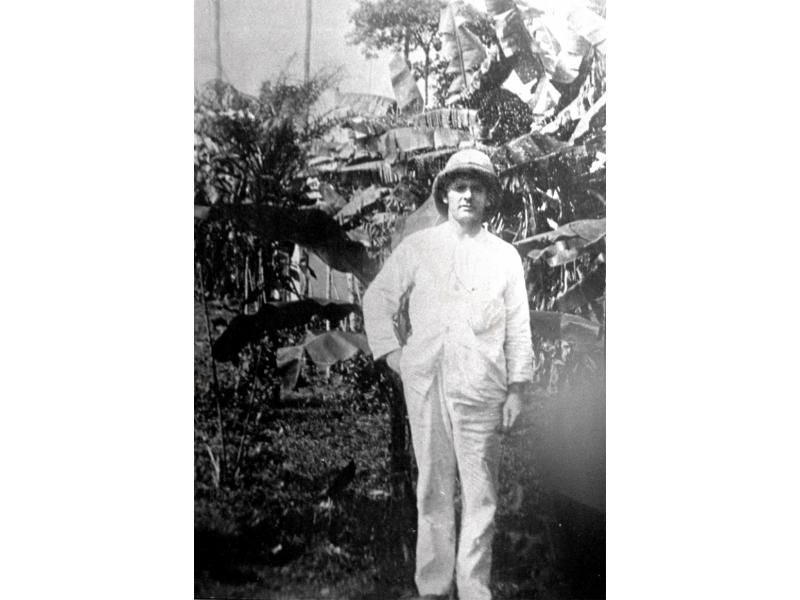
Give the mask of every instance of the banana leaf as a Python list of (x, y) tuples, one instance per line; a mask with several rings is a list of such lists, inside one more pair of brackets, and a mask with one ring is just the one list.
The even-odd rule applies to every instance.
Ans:
[(354, 116), (343, 119), (340, 123), (339, 127), (346, 130), (350, 130), (355, 134), (355, 138), (369, 137), (379, 135), (392, 128), (395, 119), (388, 117), (374, 117)]
[(578, 121), (586, 112), (584, 105), (584, 96), (580, 94), (571, 101), (568, 105), (561, 109), (553, 119), (538, 131), (542, 134), (554, 134), (565, 125), (572, 121)]
[(337, 93), (336, 104), (337, 108), (332, 112), (337, 116), (341, 112), (343, 117), (348, 114), (360, 116), (368, 116), (381, 117), (385, 116), (396, 107), (396, 102), (394, 99), (379, 95), (364, 93)]
[(450, 62), (446, 70), (446, 74), (468, 73), (477, 69), (486, 58), (487, 54), (486, 49), (479, 37), (463, 26), (459, 26), (450, 33), (442, 33), (442, 53), (449, 58)]
[(433, 128), (422, 128), (402, 127), (393, 129), (382, 135), (380, 139), (381, 149), (381, 154), (387, 162), (395, 162), (399, 154), (412, 152), (434, 148)]
[(429, 190), (417, 180), (413, 179), (407, 179), (399, 183), (393, 188), (391, 193), (394, 202), (398, 202), (401, 207), (413, 210), (421, 205), (427, 197)]
[(340, 331), (330, 331), (315, 335), (309, 335), (303, 345), (305, 352), (315, 365), (319, 367), (329, 367), (336, 363), (353, 357), (359, 352), (370, 354), (368, 343), (365, 335)]
[(436, 208), (433, 197), (431, 195), (418, 209), (410, 214), (399, 217), (396, 222), (395, 228), (390, 243), (393, 251), (404, 238), (413, 233), (443, 223), (446, 219), (439, 212)]
[(469, 78), (466, 88), (459, 93), (448, 97), (445, 102), (448, 106), (458, 102), (470, 102), (473, 96), (481, 92), (487, 92), (501, 86), (514, 68), (516, 58), (504, 56), (498, 46), (492, 45), (487, 52), (487, 56), (478, 69)]
[(450, 0), (441, 8), (438, 29), (438, 34), (453, 34), (456, 28), (462, 27), (473, 20), (468, 7), (463, 0)]
[(414, 171), (417, 177), (423, 179), (427, 177), (434, 177), (445, 165), (448, 158), (459, 149), (452, 147), (423, 153), (414, 155), (408, 158), (408, 162), (414, 165)]
[(336, 173), (355, 174), (361, 175), (366, 174), (371, 175), (375, 179), (383, 183), (396, 183), (402, 178), (398, 172), (397, 174), (390, 164), (383, 160), (377, 160), (347, 165), (339, 168)]
[(254, 316), (241, 314), (233, 318), (226, 329), (212, 345), (212, 355), (215, 360), (222, 362), (235, 361), (240, 351), (247, 345), (258, 341), (269, 333), (282, 329), (306, 325), (314, 315), (333, 321), (340, 321), (353, 312), (360, 313), (360, 307), (355, 304), (319, 298), (308, 298), (291, 302), (273, 302), (265, 303)]
[(573, 312), (605, 295), (605, 263), (600, 263), (593, 271), (578, 282), (569, 288), (555, 300), (555, 307), (558, 311), (567, 312)]
[(442, 43), (441, 54), (449, 60), (446, 73), (455, 75), (445, 95), (451, 97), (467, 87), (472, 78), (471, 74), (478, 70), (487, 57), (487, 50), (480, 38), (471, 31), (466, 26), (472, 19), (467, 6), (462, 0), (452, 0), (441, 9), (438, 31)]
[(477, 114), (477, 110), (473, 109), (459, 108), (441, 108), (431, 110), (415, 115), (409, 119), (409, 125), (416, 127), (448, 127), (454, 129), (458, 129), (471, 130), (479, 125)]
[(573, 31), (593, 46), (601, 46), (606, 39), (605, 23), (605, 19), (592, 10), (585, 6), (576, 6), (568, 13), (567, 18), (570, 28)]
[(304, 358), (304, 352), (302, 346), (291, 346), (279, 348), (276, 355), (277, 374), (281, 381), (281, 387), (288, 389), (294, 389), (297, 385)]
[(347, 203), (346, 199), (339, 194), (330, 183), (322, 182), (319, 187), (322, 198), (315, 204), (313, 208), (320, 210), (329, 216), (333, 216), (343, 208)]
[(492, 161), (500, 172), (552, 156), (570, 147), (570, 145), (560, 141), (551, 136), (537, 132), (533, 132), (518, 137), (497, 148), (492, 155)]
[(472, 140), (472, 135), (467, 131), (445, 127), (401, 127), (390, 130), (381, 136), (379, 144), (379, 150), (384, 159), (389, 162), (395, 162), (401, 155), (424, 150), (437, 150), (445, 148), (455, 148), (462, 142)]
[(405, 60), (401, 54), (395, 52), (389, 64), (391, 82), (396, 99), (397, 99), (398, 107), (401, 112), (414, 112), (420, 110), (424, 105), (424, 101), (411, 72)]
[(342, 223), (348, 222), (358, 215), (364, 210), (372, 206), (388, 193), (388, 188), (371, 185), (370, 187), (355, 191), (351, 199), (335, 216), (336, 220)]
[(580, 68), (584, 58), (591, 49), (591, 45), (578, 35), (571, 31), (567, 30), (568, 34), (560, 36), (559, 41), (561, 49), (556, 58), (556, 63), (554, 71), (552, 75), (554, 81), (565, 84), (570, 84), (577, 78), (580, 73)]
[(447, 128), (433, 128), (434, 147), (436, 150), (450, 148), (456, 148), (463, 142), (473, 140), (472, 135), (468, 132), (462, 130)]
[(449, 98), (457, 97), (461, 93), (468, 89), (474, 77), (470, 73), (466, 73), (466, 79), (464, 74), (458, 72), (451, 82), (446, 92), (446, 96)]
[(552, 231), (546, 232), (515, 242), (514, 245), (520, 253), (525, 254), (534, 261), (542, 261), (552, 267), (566, 264), (575, 260), (584, 252), (587, 247), (605, 237), (605, 218), (580, 220), (564, 225)]
[(195, 218), (207, 218), (230, 219), (269, 240), (285, 240), (307, 247), (319, 256), (330, 267), (340, 271), (353, 273), (363, 282), (369, 282), (378, 272), (378, 262), (371, 258), (363, 246), (350, 240), (336, 221), (322, 211), (314, 209), (301, 209), (250, 204), (216, 204), (210, 207), (195, 207)]
[(286, 390), (294, 389), (297, 385), (302, 366), (307, 356), (318, 368), (327, 368), (338, 362), (350, 359), (359, 352), (370, 353), (365, 335), (333, 330), (319, 334), (310, 333), (302, 344), (278, 349), (277, 357), (278, 373), (281, 379), (282, 387)]
[(602, 95), (581, 118), (571, 136), (569, 142), (572, 143), (590, 130), (591, 126), (594, 125), (593, 121), (596, 121), (602, 118), (604, 124), (604, 114), (606, 103), (606, 95), (604, 92)]
[(534, 115), (540, 118), (554, 110), (560, 100), (561, 94), (552, 84), (549, 76), (543, 76), (539, 81), (532, 97), (528, 103), (531, 107)]
[(490, 0), (486, 2), (487, 11), (494, 21), (496, 37), (505, 56), (514, 58), (514, 69), (525, 84), (539, 78), (544, 72), (544, 66), (540, 59), (532, 51), (533, 40), (523, 20), (522, 15), (512, 0)]

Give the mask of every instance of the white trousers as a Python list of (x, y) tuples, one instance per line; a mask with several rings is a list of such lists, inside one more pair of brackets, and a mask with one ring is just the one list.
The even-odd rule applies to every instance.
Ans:
[[(417, 490), (418, 525), (415, 581), (420, 595), (443, 595), (449, 593), (455, 569), (459, 600), (489, 600), (492, 596), (489, 588), (501, 442), (497, 429), (501, 423), (502, 405), (497, 401), (473, 402), (448, 393), (441, 370), (424, 396), (406, 386), (405, 395), (418, 471)], [(454, 496), (457, 474), (461, 482), (462, 514), (457, 554), (456, 549)]]

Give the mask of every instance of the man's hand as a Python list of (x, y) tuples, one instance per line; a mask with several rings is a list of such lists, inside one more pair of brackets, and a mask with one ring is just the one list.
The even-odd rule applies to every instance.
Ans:
[(385, 356), (385, 360), (388, 366), (395, 372), (399, 374), (400, 372), (400, 358), (403, 349), (399, 348), (389, 353)]
[(521, 411), (522, 405), (522, 398), (521, 391), (518, 386), (512, 384), (508, 392), (506, 401), (503, 405), (501, 431), (503, 433), (508, 433), (515, 423)]

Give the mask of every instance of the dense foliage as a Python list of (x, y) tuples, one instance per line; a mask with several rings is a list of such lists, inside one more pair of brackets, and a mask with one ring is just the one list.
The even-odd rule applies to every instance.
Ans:
[[(605, 264), (605, 55), (596, 44), (573, 44), (574, 55), (549, 51), (528, 13), (519, 18), (542, 45), (535, 58), (539, 74), (526, 101), (500, 85), (525, 62), (506, 29), (455, 1), (448, 8), (458, 35), (474, 36), (486, 48), (483, 60), (464, 69), (464, 56), (442, 42), (439, 2), (359, 1), (350, 40), (371, 52), (386, 48), (425, 55), (413, 68), (425, 78), (434, 73), (438, 83), (426, 111), (411, 116), (386, 107), (385, 99), (359, 98), (372, 112), (339, 109), (326, 119), (310, 109), (331, 80), (322, 76), (304, 84), (265, 82), (258, 97), (250, 97), (218, 81), (198, 91), (195, 102), (196, 326), (195, 467), (198, 584), (204, 592), (255, 595), (272, 581), (285, 587), (340, 580), (342, 597), (369, 597), (370, 589), (398, 595), (409, 587), (413, 534), (413, 466), (398, 379), (351, 344), (326, 343), (326, 359), (308, 356), (309, 344), (324, 335), (358, 336), (361, 328), (355, 306), (385, 256), (410, 232), (435, 224), (440, 217), (426, 200), (433, 176), (459, 147), (476, 146), (491, 155), (505, 194), (489, 229), (518, 248), (524, 263), (532, 317), (536, 370), (528, 408), (516, 432), (505, 439), (498, 524), (497, 598), (526, 598), (554, 589), (570, 578), (570, 536), (597, 530), (597, 515), (589, 509), (577, 516), (544, 486), (547, 478), (582, 506), (596, 504), (598, 485), (568, 467), (603, 463), (604, 440), (585, 428), (604, 419)], [(305, 252), (311, 252), (332, 270), (354, 275), (341, 307), (325, 308), (315, 300), (302, 306), (311, 277), (318, 284), (328, 276), (301, 263)], [(565, 430), (581, 437), (581, 444), (564, 445)], [(467, 76), (460, 87), (452, 85), (459, 71)], [(398, 316), (398, 333), (402, 336), (403, 314)]]

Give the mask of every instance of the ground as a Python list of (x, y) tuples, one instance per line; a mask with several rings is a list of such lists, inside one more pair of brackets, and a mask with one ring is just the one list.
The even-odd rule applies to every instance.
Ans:
[[(229, 449), (242, 448), (239, 475), (216, 487), (208, 449), (218, 449), (216, 408), (211, 401), (214, 391), (208, 332), (202, 304), (196, 304), (196, 430), (195, 525), (195, 597), (210, 598), (382, 600), (413, 597), (413, 557), (414, 523), (413, 504), (392, 499), (389, 477), (390, 419), (386, 403), (355, 380), (368, 368), (363, 358), (327, 374), (309, 372), (302, 387), (269, 402), (263, 390), (250, 396), (245, 368), (217, 364), (222, 416)], [(531, 404), (518, 433), (505, 439), (493, 578), (496, 600), (587, 598), (602, 598), (604, 564), (594, 559), (602, 546), (596, 515), (580, 513), (543, 489), (537, 470), (537, 425), (543, 414), (543, 406)], [(223, 313), (210, 313), (211, 321)]]

